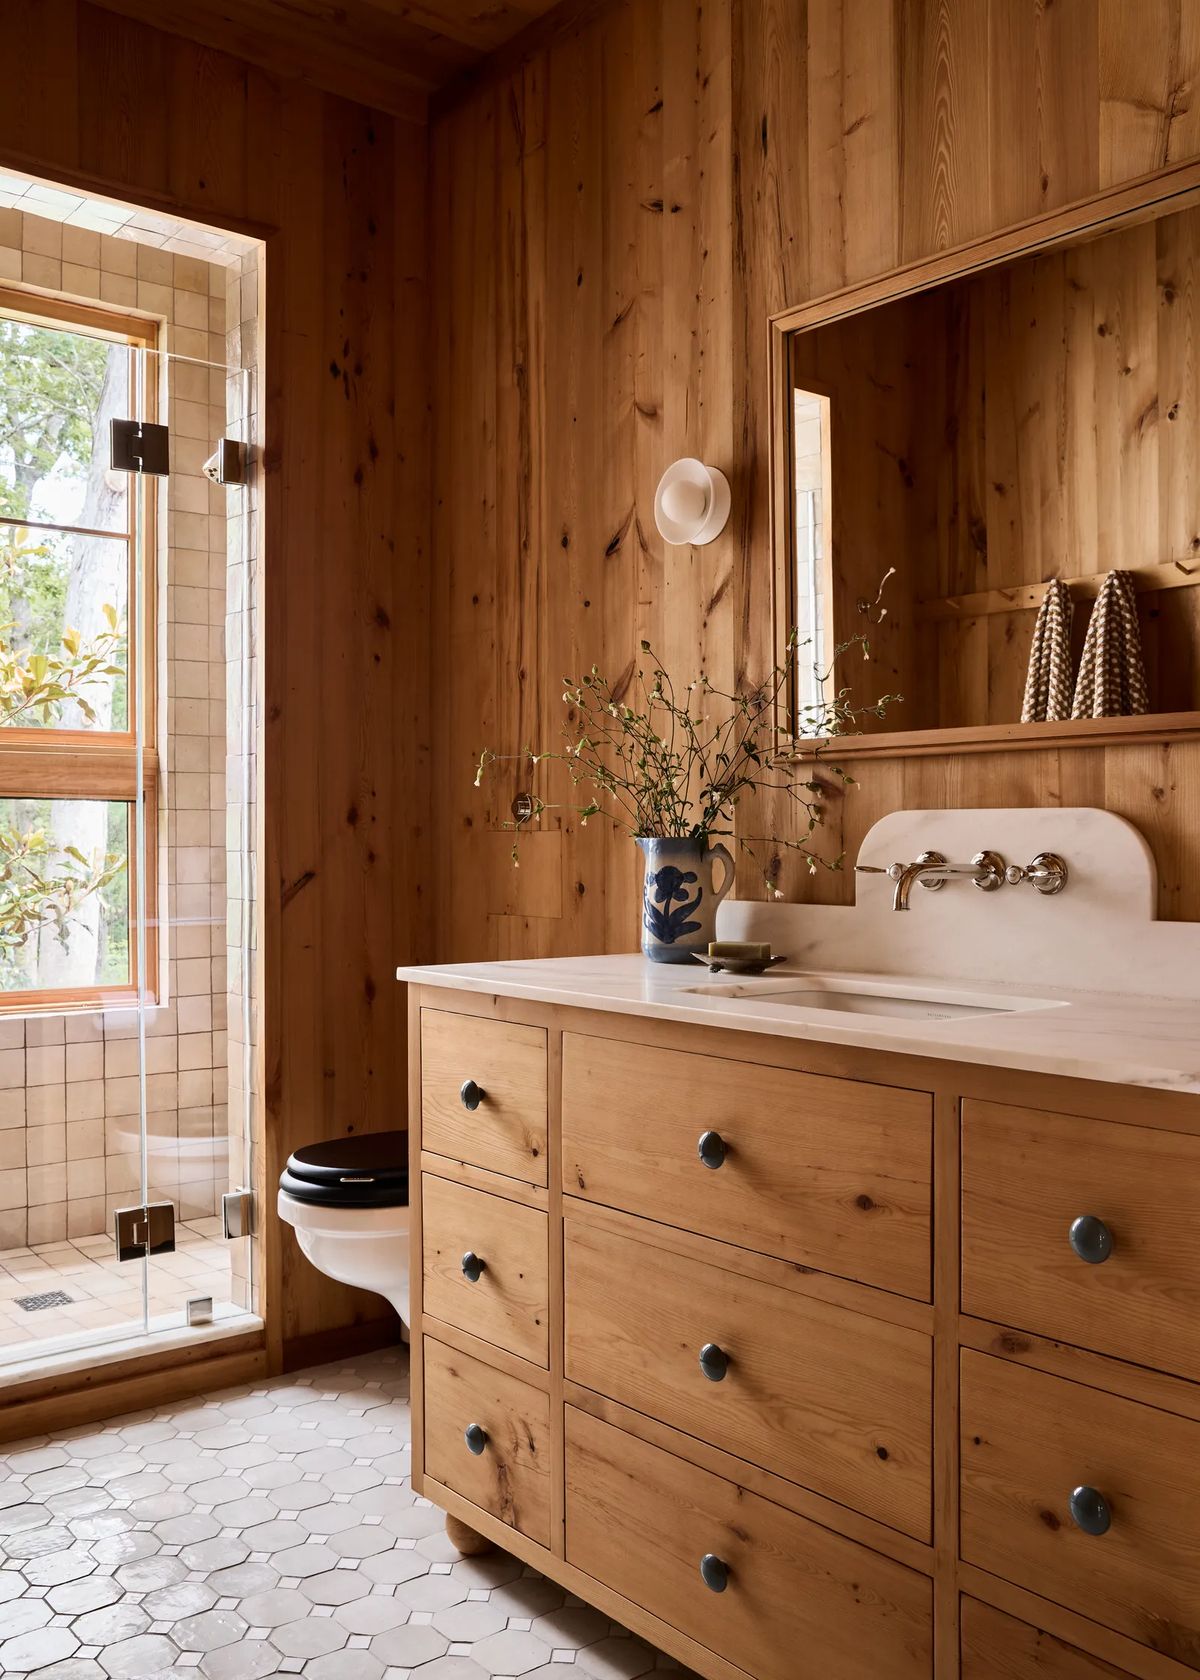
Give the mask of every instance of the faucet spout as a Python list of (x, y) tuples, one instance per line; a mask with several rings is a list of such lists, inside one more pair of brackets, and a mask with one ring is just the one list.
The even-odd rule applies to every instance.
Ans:
[[(925, 851), (913, 863), (892, 863), (885, 872), (894, 885), (892, 909), (906, 913), (910, 907), (910, 896), (913, 885), (918, 882), (929, 891), (939, 890), (950, 879), (969, 877), (980, 890), (992, 892), (1005, 883), (1005, 862), (996, 852), (986, 851), (978, 853), (969, 865), (952, 865), (939, 852)], [(869, 866), (858, 866), (862, 872), (877, 872)]]

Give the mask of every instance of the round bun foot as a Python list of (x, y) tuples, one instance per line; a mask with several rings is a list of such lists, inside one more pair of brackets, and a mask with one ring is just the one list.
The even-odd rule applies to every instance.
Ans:
[(445, 1518), (445, 1532), (452, 1545), (464, 1556), (472, 1556), (486, 1554), (494, 1549), (492, 1542), (455, 1516), (447, 1514)]

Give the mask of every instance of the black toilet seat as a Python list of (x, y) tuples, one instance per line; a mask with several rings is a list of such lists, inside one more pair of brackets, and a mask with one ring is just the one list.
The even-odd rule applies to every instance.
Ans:
[(280, 1188), (295, 1199), (314, 1206), (375, 1208), (408, 1205), (407, 1132), (392, 1131), (372, 1134), (367, 1133), (319, 1142), (302, 1148), (290, 1156), (280, 1180)]

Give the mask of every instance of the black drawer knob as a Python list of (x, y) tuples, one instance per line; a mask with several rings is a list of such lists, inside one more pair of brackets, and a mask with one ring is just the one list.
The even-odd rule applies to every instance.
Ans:
[(729, 1355), (715, 1343), (707, 1343), (701, 1349), (699, 1355), (699, 1365), (704, 1376), (711, 1382), (719, 1382), (725, 1378), (730, 1364)]
[(1097, 1488), (1087, 1485), (1081, 1485), (1072, 1491), (1069, 1501), (1070, 1514), (1077, 1527), (1086, 1534), (1099, 1537), (1108, 1532), (1112, 1519), (1111, 1509), (1104, 1495)]
[(488, 1437), (486, 1431), (477, 1423), (471, 1423), (464, 1432), (465, 1444), (470, 1452), (477, 1456), (482, 1454), (487, 1443)]
[(462, 1256), (461, 1269), (464, 1277), (471, 1283), (477, 1283), (486, 1269), (486, 1262), (472, 1251), (468, 1251)]
[(464, 1108), (473, 1111), (477, 1109), (486, 1096), (487, 1092), (472, 1079), (467, 1079), (460, 1088), (460, 1100)]
[(712, 1591), (718, 1593), (725, 1591), (728, 1585), (730, 1571), (728, 1565), (716, 1555), (710, 1553), (703, 1556), (700, 1563), (700, 1573), (705, 1585)]
[(1093, 1265), (1103, 1263), (1112, 1255), (1114, 1245), (1111, 1231), (1102, 1219), (1090, 1214), (1080, 1216), (1072, 1222), (1069, 1232), (1069, 1242), (1076, 1255), (1085, 1262)]
[(722, 1136), (716, 1130), (708, 1130), (702, 1133), (698, 1141), (698, 1157), (705, 1167), (715, 1170), (722, 1166), (726, 1158), (727, 1148)]

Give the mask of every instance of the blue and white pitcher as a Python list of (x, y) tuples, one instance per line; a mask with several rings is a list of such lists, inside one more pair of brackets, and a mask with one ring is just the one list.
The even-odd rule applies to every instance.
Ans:
[[(710, 845), (706, 839), (650, 838), (638, 838), (645, 862), (641, 944), (643, 953), (654, 962), (690, 963), (694, 952), (704, 953), (715, 934), (716, 909), (733, 885), (735, 868), (733, 856), (724, 844)], [(724, 877), (718, 891), (713, 884), (714, 863), (720, 859)]]

